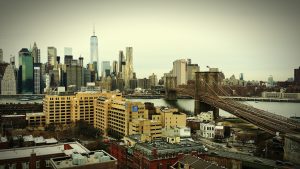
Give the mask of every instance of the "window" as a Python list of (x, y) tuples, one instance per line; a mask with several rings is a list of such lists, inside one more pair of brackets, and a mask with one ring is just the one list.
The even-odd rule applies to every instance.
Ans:
[(46, 160), (45, 163), (46, 163), (46, 167), (50, 167), (50, 160)]
[(16, 163), (11, 164), (9, 165), (9, 169), (16, 169)]
[(22, 164), (22, 169), (29, 169), (29, 162), (25, 162), (23, 163)]
[(39, 169), (40, 167), (40, 161), (36, 161), (36, 168)]

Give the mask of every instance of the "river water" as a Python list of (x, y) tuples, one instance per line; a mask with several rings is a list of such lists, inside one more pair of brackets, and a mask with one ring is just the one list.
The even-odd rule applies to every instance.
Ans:
[[(272, 113), (278, 114), (286, 117), (295, 116), (300, 116), (300, 103), (277, 102), (262, 102), (247, 101), (243, 102), (243, 103), (254, 106), (254, 107), (268, 111)], [(167, 101), (163, 99), (131, 99), (129, 100), (135, 101), (146, 102), (150, 102), (154, 103), (155, 106), (167, 106), (176, 107), (183, 111), (193, 113), (194, 109), (194, 99), (179, 99), (176, 101)], [(233, 116), (227, 112), (220, 109), (220, 116)]]

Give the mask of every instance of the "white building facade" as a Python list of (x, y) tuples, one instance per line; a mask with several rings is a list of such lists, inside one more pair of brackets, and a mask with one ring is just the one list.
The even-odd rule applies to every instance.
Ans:
[(200, 130), (198, 131), (198, 135), (200, 135), (202, 137), (211, 139), (214, 138), (215, 134), (215, 124), (211, 123), (200, 123)]
[(14, 66), (10, 64), (10, 65), (7, 66), (4, 73), (3, 78), (1, 82), (1, 94), (4, 95), (15, 95), (17, 93), (16, 84), (16, 78), (15, 73)]

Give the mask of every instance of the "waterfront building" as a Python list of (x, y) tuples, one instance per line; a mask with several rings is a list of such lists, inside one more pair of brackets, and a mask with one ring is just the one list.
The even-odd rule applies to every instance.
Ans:
[(32, 55), (34, 63), (40, 63), (40, 49), (37, 48), (36, 42), (34, 42), (33, 48), (31, 50)]
[(300, 84), (300, 66), (298, 69), (294, 69), (294, 81), (295, 83)]
[(56, 61), (57, 55), (57, 49), (54, 47), (48, 47), (48, 65), (49, 65), (53, 66), (57, 64), (57, 59)]
[(158, 83), (157, 74), (156, 76), (153, 72), (153, 74), (149, 76), (150, 86), (151, 88), (158, 85)]
[(6, 68), (1, 81), (1, 94), (4, 95), (13, 95), (17, 94), (17, 85), (15, 73), (15, 69), (13, 65), (9, 64)]
[(136, 78), (132, 79), (131, 78), (129, 82), (130, 84), (130, 89), (134, 90), (135, 89), (137, 88), (137, 82), (138, 82)]
[(199, 72), (200, 70), (199, 66), (197, 65), (199, 64), (193, 64), (189, 63), (188, 65), (187, 63), (187, 81), (191, 80), (195, 80), (196, 78), (195, 72)]
[(144, 79), (138, 79), (137, 82), (137, 87), (143, 89), (150, 89), (151, 88), (150, 84), (150, 80), (146, 78), (142, 78)]
[(27, 48), (22, 48), (19, 52), (19, 75), (18, 73), (19, 79), (18, 81), (19, 85), (19, 90), (21, 94), (32, 94), (34, 89), (33, 84), (33, 58), (31, 55), (31, 54)]
[(262, 97), (265, 98), (283, 99), (291, 99), (300, 100), (300, 93), (286, 93), (282, 90), (279, 92), (262, 92)]
[(41, 69), (40, 65), (35, 65), (34, 68), (34, 78), (33, 76), (34, 82), (34, 93), (36, 94), (40, 94), (41, 92)]
[(181, 59), (179, 60), (175, 60), (173, 63), (173, 70), (172, 72), (174, 77), (177, 77), (177, 85), (179, 85), (186, 84), (187, 82), (187, 61), (185, 59)]
[(0, 63), (4, 62), (3, 61), (3, 51), (0, 47)]

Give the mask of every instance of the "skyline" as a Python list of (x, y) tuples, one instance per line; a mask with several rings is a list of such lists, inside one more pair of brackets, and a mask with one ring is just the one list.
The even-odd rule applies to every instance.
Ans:
[(162, 2), (156, 1), (147, 2), (133, 1), (126, 2), (118, 1), (109, 2), (101, 1), (66, 1), (54, 3), (50, 1), (39, 2), (34, 0), (20, 1), (0, 1), (0, 21), (1, 25), (0, 36), (0, 46), (3, 50), (5, 61), (9, 61), (9, 55), (18, 56), (18, 51), (24, 47), (30, 48), (35, 41), (41, 50), (41, 62), (47, 62), (47, 46), (53, 46), (57, 48), (59, 56), (63, 56), (64, 47), (72, 47), (73, 54), (76, 59), (82, 54), (85, 65), (90, 61), (90, 37), (93, 33), (93, 25), (95, 25), (99, 48), (99, 65), (104, 61), (118, 60), (118, 52), (128, 46), (133, 46), (133, 65), (138, 77), (147, 77), (154, 73), (159, 76), (170, 71), (174, 60), (191, 58), (193, 63), (198, 63), (201, 71), (207, 70), (206, 65), (219, 68), (228, 79), (233, 73), (237, 77), (243, 72), (246, 80), (262, 80), (266, 81), (269, 75), (273, 75), (275, 81), (293, 77), (293, 69), (299, 67), (300, 34), (299, 9), (300, 3), (296, 1), (275, 1), (269, 2), (251, 1), (241, 2), (237, 1), (219, 2), (190, 1), (186, 2), (174, 1), (166, 1)]

